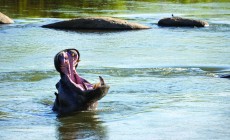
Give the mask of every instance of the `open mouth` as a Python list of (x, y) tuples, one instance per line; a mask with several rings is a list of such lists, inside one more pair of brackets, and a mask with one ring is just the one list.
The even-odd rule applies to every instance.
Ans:
[(56, 55), (54, 59), (55, 63), (55, 67), (57, 71), (61, 73), (61, 75), (65, 75), (73, 85), (79, 88), (83, 91), (86, 90), (93, 89), (93, 84), (89, 83), (88, 81), (83, 78), (79, 76), (76, 70), (76, 68), (78, 64), (80, 61), (80, 56), (79, 52), (75, 49), (67, 49), (60, 52)]

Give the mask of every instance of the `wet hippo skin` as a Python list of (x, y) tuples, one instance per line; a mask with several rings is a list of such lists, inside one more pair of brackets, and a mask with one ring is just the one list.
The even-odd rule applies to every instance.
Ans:
[(221, 75), (220, 78), (230, 78), (230, 74), (224, 74), (226, 75)]
[(57, 91), (58, 89), (58, 93), (55, 93), (56, 97), (53, 108), (53, 110), (59, 113), (59, 114), (63, 114), (70, 113), (75, 111), (90, 110), (96, 109), (98, 104), (98, 100), (99, 100), (107, 94), (109, 89), (109, 86), (105, 84), (104, 80), (99, 76), (100, 83), (94, 85), (90, 83), (86, 80), (78, 75), (76, 68), (79, 62), (80, 55), (77, 49), (66, 49), (57, 53), (54, 59), (54, 64), (56, 69), (60, 74), (61, 79), (60, 80), (56, 85)]

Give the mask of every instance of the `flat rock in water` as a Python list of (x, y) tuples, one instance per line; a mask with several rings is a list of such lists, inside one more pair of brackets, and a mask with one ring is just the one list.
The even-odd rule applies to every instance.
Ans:
[(84, 29), (93, 30), (130, 30), (145, 29), (149, 29), (150, 27), (136, 23), (131, 23), (125, 20), (118, 19), (114, 18), (106, 17), (89, 17), (87, 18), (79, 18), (66, 21), (63, 21), (51, 24), (41, 26), (47, 28), (61, 29), (78, 30)]
[(15, 22), (7, 16), (0, 12), (0, 24), (10, 24)]
[(165, 18), (158, 21), (158, 25), (160, 26), (164, 26), (171, 27), (169, 26), (176, 27), (205, 27), (210, 25), (205, 21), (190, 19), (183, 18), (179, 17), (172, 17), (170, 18)]

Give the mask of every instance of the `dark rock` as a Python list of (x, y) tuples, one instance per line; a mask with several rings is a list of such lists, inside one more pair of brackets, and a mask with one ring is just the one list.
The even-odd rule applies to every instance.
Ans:
[(166, 18), (159, 20), (158, 25), (160, 26), (164, 26), (171, 27), (169, 26), (176, 27), (202, 27), (209, 26), (209, 24), (207, 22), (199, 20), (189, 19), (178, 17), (173, 17), (169, 18)]
[(41, 26), (47, 28), (64, 29), (77, 30), (82, 29), (95, 30), (128, 30), (145, 29), (149, 29), (150, 27), (136, 23), (131, 23), (127, 21), (119, 19), (107, 17), (90, 17), (86, 18), (79, 18), (66, 21), (63, 21), (51, 24)]
[(15, 22), (7, 16), (0, 12), (0, 24), (10, 24)]

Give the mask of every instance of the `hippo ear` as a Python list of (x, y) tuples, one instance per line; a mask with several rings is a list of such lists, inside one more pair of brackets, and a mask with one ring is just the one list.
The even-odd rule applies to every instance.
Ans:
[[(77, 60), (79, 63), (80, 59), (80, 54), (78, 50), (77, 49), (73, 49), (77, 52), (78, 56), (78, 60)], [(77, 68), (78, 64), (74, 67)]]
[(74, 50), (77, 52), (78, 56), (78, 62), (80, 59), (80, 54), (78, 50), (76, 49)]
[(57, 53), (54, 58), (54, 65), (56, 69), (60, 74), (61, 72), (60, 67), (60, 63), (59, 58), (60, 54), (64, 51), (61, 51)]

